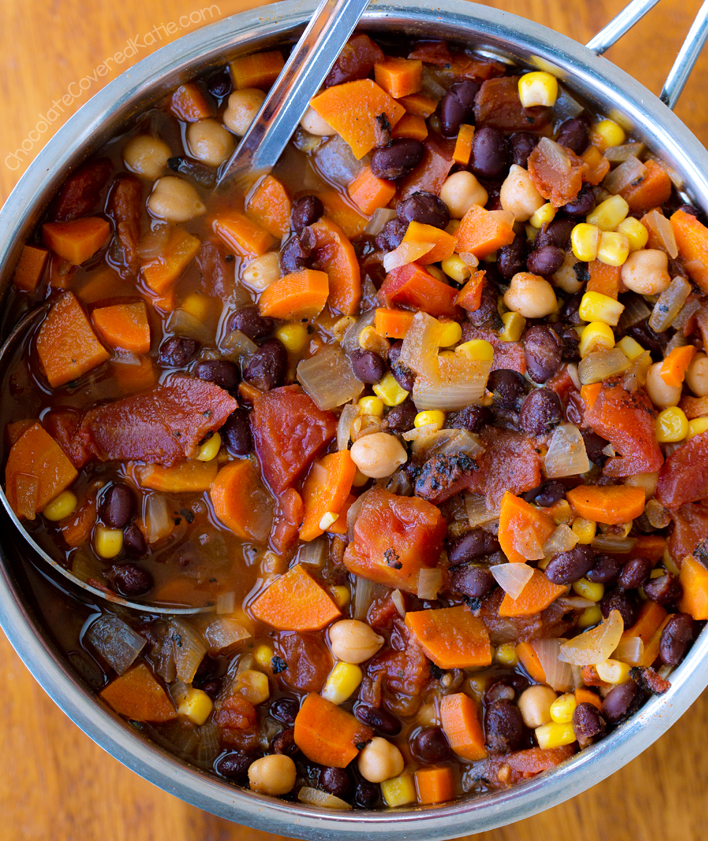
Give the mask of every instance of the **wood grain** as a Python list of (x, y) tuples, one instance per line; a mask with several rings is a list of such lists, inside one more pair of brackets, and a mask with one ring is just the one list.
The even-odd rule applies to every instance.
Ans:
[[(0, 780), (0, 840), (5, 841), (169, 841), (270, 841), (277, 837), (232, 824), (195, 809), (150, 785), (99, 749), (56, 708), (30, 676), (5, 639), (0, 634), (0, 669), (4, 682), (4, 713), (0, 719), (0, 743), (4, 765)], [(144, 38), (155, 26), (163, 44), (197, 25), (189, 25), (171, 37), (158, 27), (210, 6), (206, 0), (50, 0), (1, 0), (0, 55), (0, 95), (4, 106), (0, 129), (0, 147), (5, 155), (18, 149), (53, 105), (73, 84), (86, 77), (107, 57), (125, 49), (129, 38)], [(512, 826), (475, 836), (480, 841), (599, 841), (697, 841), (706, 837), (704, 808), (708, 779), (708, 696), (704, 695), (668, 734), (636, 760), (590, 791), (548, 812)], [(699, 0), (667, 0), (607, 55), (656, 93), (700, 4)], [(623, 7), (622, 0), (501, 0), (488, 4), (529, 18), (585, 42)], [(676, 112), (705, 144), (708, 140), (708, 91), (705, 85), (708, 56), (703, 56), (687, 86)], [(0, 160), (0, 198), (4, 201), (25, 167), (53, 132), (125, 64), (93, 82), (48, 126), (14, 170)], [(215, 19), (259, 4), (250, 0), (220, 0), (211, 7)], [(154, 47), (145, 46), (131, 62), (143, 57)]]

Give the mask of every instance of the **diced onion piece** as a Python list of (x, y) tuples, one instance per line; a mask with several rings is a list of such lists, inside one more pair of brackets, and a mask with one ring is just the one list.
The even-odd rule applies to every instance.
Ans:
[(209, 652), (211, 656), (218, 656), (232, 653), (242, 641), (251, 637), (251, 633), (240, 623), (234, 619), (223, 617), (212, 621), (205, 630), (204, 634), (209, 646)]
[(221, 731), (219, 727), (212, 722), (207, 721), (197, 729), (199, 741), (195, 757), (195, 762), (202, 767), (209, 768), (220, 751), (220, 741)]
[(422, 375), (416, 378), (412, 396), (418, 411), (437, 409), (445, 412), (458, 411), (477, 401), (483, 396), (492, 364), (492, 361), (471, 360), (460, 354), (439, 357), (439, 380), (433, 381)]
[(354, 524), (361, 508), (368, 494), (368, 490), (355, 499), (347, 512), (348, 539), (351, 543), (354, 539)]
[(560, 658), (560, 653), (564, 640), (553, 638), (546, 638), (533, 641), (532, 646), (537, 655), (544, 672), (547, 684), (557, 692), (567, 692), (573, 688), (573, 674), (571, 666)]
[(610, 193), (617, 194), (634, 182), (644, 177), (646, 170), (646, 166), (633, 155), (629, 155), (624, 162), (606, 176), (602, 183), (602, 187)]
[(689, 296), (689, 298), (684, 305), (674, 320), (671, 325), (678, 331), (682, 332), (689, 319), (700, 309), (701, 303), (697, 296)]
[(583, 610), (587, 608), (596, 606), (596, 603), (588, 599), (578, 596), (562, 596), (554, 603), (565, 611), (576, 610)]
[(177, 680), (169, 686), (170, 694), (176, 706), (179, 706), (187, 697), (189, 693), (189, 688), (182, 680)]
[(610, 458), (616, 456), (616, 452), (611, 444), (607, 444), (602, 450), (603, 454)]
[[(193, 627), (183, 620), (174, 616), (170, 621), (170, 627), (169, 631), (174, 647), (174, 657), (177, 677), (186, 683), (191, 684), (198, 668), (204, 656), (207, 652), (207, 646), (201, 636)], [(233, 620), (220, 619), (216, 622), (225, 622)]]
[(573, 383), (576, 389), (579, 391), (581, 387), (577, 364), (573, 363), (569, 363), (567, 366), (567, 372)]
[(339, 348), (332, 346), (326, 346), (313, 356), (300, 362), (297, 367), (297, 378), (305, 390), (321, 410), (333, 409), (358, 397), (364, 387), (362, 382), (355, 376), (348, 356)]
[(397, 217), (396, 211), (388, 208), (377, 208), (374, 212), (371, 218), (365, 228), (363, 233), (373, 236), (377, 235), (389, 221), (391, 221)]
[(359, 347), (359, 339), (360, 335), (365, 328), (374, 325), (376, 313), (375, 307), (361, 315), (357, 320), (345, 333), (340, 344), (346, 352), (350, 353)]
[(314, 162), (317, 169), (327, 182), (343, 187), (349, 185), (357, 176), (365, 166), (365, 162), (356, 159), (348, 143), (340, 135), (336, 134), (318, 147), (314, 155)]
[(398, 613), (401, 618), (405, 618), (406, 613), (406, 609), (403, 595), (400, 590), (396, 589), (391, 595), (392, 601)]
[(180, 309), (175, 309), (168, 320), (167, 331), (173, 334), (194, 339), (205, 345), (210, 344), (213, 336), (213, 331), (210, 325), (206, 324), (202, 321), (187, 311)]
[(619, 660), (633, 666), (638, 666), (642, 665), (644, 650), (644, 642), (640, 637), (634, 636), (627, 637), (623, 636), (620, 641), (617, 647), (611, 655), (612, 659)]
[(631, 362), (619, 348), (613, 348), (612, 350), (592, 352), (579, 363), (579, 370), (580, 382), (584, 385), (600, 382), (610, 377), (625, 371), (630, 367)]
[(404, 241), (395, 249), (387, 253), (383, 258), (383, 265), (386, 272), (390, 272), (394, 269), (412, 263), (432, 250), (434, 243), (409, 241)]
[(576, 117), (585, 110), (584, 106), (579, 103), (568, 91), (565, 87), (560, 84), (558, 86), (558, 94), (553, 108), (554, 118), (559, 121), (564, 121), (570, 118)]
[(420, 568), (417, 585), (417, 595), (419, 599), (426, 600), (433, 600), (437, 599), (438, 593), (442, 586), (442, 570), (438, 568), (424, 568)]
[(239, 330), (235, 329), (227, 334), (221, 343), (220, 347), (229, 357), (235, 361), (253, 354), (259, 347), (247, 336)]
[(584, 440), (579, 430), (573, 423), (563, 423), (556, 427), (553, 431), (544, 463), (544, 470), (548, 478), (557, 478), (578, 475), (584, 473), (590, 469), (590, 463), (587, 454)]
[(630, 156), (637, 158), (644, 152), (645, 144), (641, 142), (632, 142), (609, 148), (604, 153), (605, 158), (612, 163), (622, 163), (627, 160)]
[(298, 553), (298, 562), (309, 566), (319, 567), (323, 566), (326, 558), (328, 545), (327, 540), (323, 535), (302, 545)]
[(369, 609), (375, 598), (384, 593), (386, 589), (383, 585), (377, 584), (361, 576), (357, 576), (353, 597), (353, 618), (360, 620), (364, 620)]
[(235, 609), (235, 595), (234, 591), (230, 591), (218, 594), (216, 602), (216, 613), (219, 615), (229, 615), (234, 613)]
[(422, 88), (424, 93), (428, 94), (434, 99), (439, 100), (445, 93), (447, 88), (442, 86), (438, 80), (440, 77), (440, 68), (436, 67), (432, 67), (424, 64), (422, 74)]
[(648, 371), (652, 363), (651, 355), (649, 351), (645, 351), (633, 360), (630, 366), (624, 374), (623, 379), (623, 386), (628, 392), (633, 393), (638, 389), (644, 387)]
[(521, 594), (526, 585), (533, 575), (534, 570), (525, 563), (507, 563), (495, 564), (489, 568), (492, 575), (501, 588), (513, 599), (517, 599)]
[(165, 253), (167, 244), (172, 228), (166, 224), (158, 224), (144, 235), (138, 244), (137, 249), (137, 253), (142, 261), (150, 261), (158, 259)]
[(401, 437), (406, 441), (416, 441), (422, 438), (424, 439), (436, 432), (438, 428), (436, 423), (426, 424), (426, 425), (409, 430), (403, 433)]
[(543, 546), (544, 557), (548, 558), (554, 555), (572, 550), (578, 544), (578, 537), (570, 527), (565, 524), (560, 524), (554, 531)]
[(621, 614), (616, 610), (612, 610), (609, 616), (600, 625), (577, 636), (571, 640), (564, 642), (560, 648), (559, 658), (563, 661), (579, 666), (594, 665), (605, 662), (617, 647), (621, 639), (624, 628), (624, 624)]
[(476, 268), (479, 264), (479, 259), (473, 254), (469, 252), (460, 252), (458, 256), (465, 263), (471, 268)]
[(597, 534), (591, 544), (592, 548), (598, 552), (620, 553), (622, 554), (630, 552), (637, 543), (637, 539), (633, 537), (616, 538), (611, 535), (605, 534)]
[(649, 326), (656, 332), (663, 332), (671, 326), (686, 302), (691, 292), (692, 287), (688, 280), (680, 276), (673, 278), (669, 286), (660, 295), (655, 305), (648, 322)]
[(470, 527), (475, 528), (489, 523), (498, 520), (500, 513), (499, 509), (491, 510), (486, 505), (485, 497), (482, 495), (467, 493), (465, 496), (465, 505)]
[(154, 545), (171, 534), (174, 529), (174, 520), (170, 513), (169, 505), (166, 496), (156, 493), (148, 494), (145, 504), (145, 513), (144, 517), (145, 527), (145, 536), (148, 543)]
[(619, 331), (624, 331), (646, 319), (651, 315), (651, 311), (641, 296), (637, 295), (628, 295), (624, 297), (625, 309), (621, 315), (618, 327)]
[(117, 616), (110, 614), (103, 614), (91, 624), (86, 632), (85, 637), (109, 665), (120, 675), (124, 674), (130, 667), (136, 659), (145, 645), (147, 641), (135, 632), (131, 627)]
[(542, 546), (533, 530), (529, 529), (522, 531), (516, 532), (512, 539), (512, 543), (514, 550), (527, 560), (540, 560), (544, 558), (544, 552)]
[(442, 326), (437, 320), (425, 313), (419, 312), (414, 317), (403, 341), (399, 358), (399, 362), (405, 365), (416, 373), (423, 376), (434, 382), (439, 378), (439, 364), (438, 349)]
[(644, 216), (642, 221), (651, 232), (653, 232), (658, 242), (659, 247), (664, 251), (674, 260), (678, 255), (678, 248), (670, 220), (666, 218), (661, 211), (654, 209)]
[[(445, 455), (454, 455), (463, 454), (474, 457), (483, 452), (484, 448), (480, 442), (478, 436), (465, 429), (435, 429), (424, 437), (416, 437), (412, 446), (413, 455), (423, 455), (427, 457)], [(401, 437), (406, 438), (407, 432)]]
[(357, 417), (359, 413), (359, 407), (353, 404), (349, 403), (343, 406), (338, 422), (337, 429), (337, 450), (341, 451), (348, 450), (351, 436), (351, 427), (353, 422)]
[(347, 811), (353, 809), (350, 804), (334, 795), (308, 786), (303, 786), (298, 793), (298, 800), (304, 804), (322, 807), (340, 811)]

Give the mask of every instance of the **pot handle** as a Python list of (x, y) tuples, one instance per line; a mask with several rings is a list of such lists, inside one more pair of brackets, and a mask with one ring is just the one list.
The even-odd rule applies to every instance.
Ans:
[[(675, 106), (677, 101), (708, 37), (708, 0), (705, 0), (691, 26), (687, 36), (670, 70), (659, 98), (672, 110)], [(660, 0), (633, 0), (595, 36), (585, 45), (599, 56), (615, 43), (655, 6)]]

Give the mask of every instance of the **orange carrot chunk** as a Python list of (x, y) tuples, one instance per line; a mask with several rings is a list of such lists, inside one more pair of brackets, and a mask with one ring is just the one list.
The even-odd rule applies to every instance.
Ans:
[(394, 182), (378, 178), (371, 173), (371, 168), (366, 166), (359, 174), (347, 187), (347, 192), (352, 201), (359, 207), (362, 212), (368, 215), (373, 214), (376, 209), (386, 207), (393, 198), (396, 191), (396, 186)]
[(521, 664), (531, 678), (538, 683), (546, 683), (547, 681), (545, 673), (538, 655), (531, 642), (521, 642), (516, 645), (515, 650), (517, 656)]
[(207, 103), (197, 84), (191, 82), (179, 87), (172, 95), (170, 102), (170, 109), (177, 118), (186, 122), (195, 122), (212, 116), (211, 109)]
[(581, 158), (585, 166), (583, 177), (584, 181), (594, 186), (599, 185), (609, 171), (610, 167), (610, 163), (604, 156), (597, 146), (591, 144), (582, 155)]
[(693, 345), (688, 345), (674, 348), (663, 361), (660, 371), (660, 375), (662, 379), (668, 386), (681, 387), (687, 370), (697, 351)]
[(594, 291), (617, 300), (619, 292), (621, 280), (621, 267), (611, 266), (596, 259), (589, 264), (589, 278), (587, 287), (587, 291)]
[(315, 693), (311, 693), (306, 696), (299, 710), (294, 723), (294, 741), (297, 746), (309, 760), (324, 766), (343, 768), (358, 756), (359, 746), (373, 738), (374, 730), (360, 722), (350, 713)]
[(500, 248), (513, 242), (515, 234), (513, 229), (514, 221), (513, 215), (504, 211), (489, 211), (475, 204), (464, 216), (456, 232), (457, 246), (455, 250), (461, 253), (471, 253), (481, 259), (495, 252)]
[[(304, 517), (300, 531), (300, 540), (310, 541), (321, 535), (333, 521), (331, 515), (336, 518), (346, 501), (349, 495), (356, 472), (356, 467), (347, 449), (326, 456), (313, 464), (303, 487)], [(323, 517), (328, 520), (322, 527)]]
[(491, 664), (492, 658), (488, 632), (482, 619), (473, 615), (467, 606), (460, 605), (456, 607), (408, 612), (405, 617), (405, 623), (431, 660), (442, 669), (466, 668), (476, 666), (487, 666)]
[(567, 587), (550, 582), (542, 571), (535, 569), (530, 579), (517, 599), (512, 599), (510, 595), (506, 594), (499, 608), (499, 617), (513, 617), (534, 615), (543, 611), (561, 595), (567, 591)]
[(374, 65), (374, 75), (376, 83), (395, 99), (418, 93), (422, 86), (422, 61), (390, 56)]
[(38, 335), (36, 344), (39, 357), (46, 376), (52, 388), (56, 388), (81, 376), (109, 359), (109, 353), (98, 340), (84, 311), (73, 293), (66, 292), (56, 300), (43, 322)]
[(35, 292), (42, 278), (50, 251), (43, 248), (26, 245), (23, 248), (13, 276), (13, 284), (17, 289), (31, 293)]
[(253, 220), (270, 234), (278, 239), (283, 239), (289, 230), (292, 206), (290, 198), (283, 184), (278, 179), (271, 175), (267, 175), (260, 183), (248, 200), (247, 213)]
[(415, 780), (418, 803), (423, 804), (431, 804), (445, 802), (455, 798), (455, 782), (453, 770), (450, 766), (444, 767), (420, 768), (415, 772)]
[(487, 753), (484, 736), (476, 704), (472, 698), (462, 692), (442, 697), (440, 704), (441, 724), (446, 737), (455, 754), (471, 761), (478, 761), (487, 757)]
[(602, 705), (602, 698), (596, 693), (584, 687), (579, 687), (574, 691), (576, 704), (585, 703), (589, 703), (596, 707), (599, 711)]
[(677, 210), (670, 219), (680, 256), (683, 260), (683, 264), (690, 277), (704, 292), (708, 292), (708, 228), (692, 215), (682, 210)]
[(149, 290), (157, 297), (157, 301), (164, 309), (171, 311), (174, 307), (174, 298), (173, 289), (177, 281), (199, 250), (201, 244), (199, 239), (191, 235), (181, 228), (175, 228), (170, 235), (163, 252), (157, 257), (142, 265), (141, 270), (141, 276)]
[(661, 207), (670, 197), (672, 189), (672, 184), (668, 174), (658, 163), (650, 159), (644, 162), (646, 172), (639, 181), (631, 183), (619, 193), (627, 202), (631, 212), (636, 213), (648, 211), (656, 207)]
[(310, 228), (315, 237), (315, 266), (329, 276), (329, 293), (328, 302), (331, 309), (345, 315), (351, 315), (356, 312), (361, 296), (361, 283), (359, 263), (353, 246), (342, 228), (326, 217), (317, 221)]
[(272, 499), (265, 489), (258, 472), (248, 458), (226, 464), (219, 472), (210, 489), (210, 498), (217, 518), (243, 540), (250, 540), (260, 543), (265, 543), (270, 532), (273, 514), (273, 504)]
[(252, 260), (265, 254), (275, 242), (274, 237), (265, 229), (252, 221), (245, 215), (236, 211), (230, 210), (213, 219), (212, 228), (231, 249), (240, 257)]
[(417, 93), (403, 97), (399, 100), (399, 104), (404, 106), (408, 114), (420, 117), (425, 120), (434, 113), (438, 105), (438, 101), (421, 93)]
[(469, 279), (458, 293), (455, 301), (456, 305), (461, 306), (466, 312), (474, 312), (480, 307), (483, 288), (483, 284), (486, 272), (482, 270), (480, 271), (474, 271)]
[(637, 637), (641, 639), (645, 646), (649, 643), (653, 635), (665, 619), (667, 615), (667, 611), (659, 604), (651, 600), (646, 600), (642, 605), (636, 620), (634, 624), (630, 627), (625, 629), (623, 633), (623, 638)]
[(325, 306), (329, 292), (329, 278), (325, 272), (307, 269), (289, 274), (270, 284), (260, 296), (259, 307), (262, 315), (287, 320), (309, 319), (317, 316)]
[(436, 227), (411, 220), (404, 236), (403, 242), (432, 243), (434, 248), (416, 260), (420, 264), (427, 265), (441, 261), (451, 256), (455, 250), (455, 237)]
[(567, 492), (566, 497), (579, 516), (589, 520), (611, 525), (626, 523), (642, 515), (644, 511), (646, 498), (643, 489), (627, 485), (605, 486), (581, 485)]
[(708, 619), (708, 568), (696, 558), (688, 555), (683, 561), (680, 572), (680, 581), (683, 588), (683, 594), (679, 604), (679, 610), (689, 614), (696, 620), (703, 620)]
[(340, 227), (347, 238), (353, 239), (363, 233), (368, 223), (368, 216), (364, 215), (336, 191), (332, 189), (320, 189), (316, 194), (325, 207), (326, 218)]
[(208, 491), (216, 478), (218, 471), (218, 464), (215, 459), (208, 462), (204, 462), (197, 460), (187, 460), (168, 467), (152, 464), (139, 466), (136, 471), (139, 483), (142, 487), (169, 493), (198, 492)]
[(341, 616), (340, 610), (323, 587), (314, 580), (301, 564), (297, 564), (286, 573), (280, 576), (264, 591), (256, 599), (251, 606), (251, 612), (256, 619), (278, 630), (291, 631), (311, 631), (320, 630)]
[(528, 560), (540, 560), (543, 556), (542, 546), (555, 530), (555, 523), (547, 514), (507, 491), (503, 496), (500, 512), (498, 538), (503, 552), (511, 562), (524, 562)]
[(425, 140), (428, 136), (429, 132), (427, 124), (423, 117), (408, 113), (405, 113), (393, 129), (391, 134), (392, 138), (409, 138), (421, 141)]
[(89, 217), (67, 222), (57, 222), (45, 223), (42, 227), (42, 235), (44, 244), (61, 257), (75, 265), (80, 265), (90, 258), (99, 250), (105, 246), (110, 238), (111, 229), (108, 221), (99, 217)]
[(113, 305), (94, 309), (91, 315), (95, 327), (100, 337), (109, 345), (119, 350), (141, 354), (147, 354), (150, 349), (150, 329), (146, 306), (143, 301)]
[(144, 663), (140, 663), (111, 682), (100, 692), (100, 696), (118, 713), (133, 721), (165, 722), (177, 718), (177, 714), (165, 691)]
[(381, 336), (386, 338), (403, 339), (411, 325), (415, 314), (409, 311), (385, 308), (377, 308), (375, 316), (375, 330)]
[(236, 89), (253, 88), (268, 90), (273, 84), (284, 67), (284, 59), (282, 53), (278, 50), (273, 50), (240, 57), (231, 61), (229, 66), (232, 79)]
[(457, 163), (466, 167), (470, 160), (473, 140), (475, 131), (475, 127), (468, 124), (464, 124), (460, 126), (453, 154), (453, 160)]

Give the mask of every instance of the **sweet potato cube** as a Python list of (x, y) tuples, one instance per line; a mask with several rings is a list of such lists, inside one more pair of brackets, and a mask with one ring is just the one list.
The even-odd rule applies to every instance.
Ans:
[(297, 564), (286, 573), (275, 580), (251, 605), (251, 612), (256, 619), (278, 630), (291, 631), (313, 631), (322, 629), (341, 615), (339, 609), (329, 594), (310, 575), (301, 564)]
[(213, 220), (212, 228), (231, 249), (240, 257), (252, 260), (265, 254), (275, 242), (274, 237), (266, 230), (243, 214), (236, 211), (227, 211)]
[(165, 691), (144, 663), (140, 663), (111, 682), (99, 694), (115, 711), (131, 720), (138, 721), (165, 722), (177, 718), (177, 714)]
[(110, 238), (111, 230), (109, 222), (101, 217), (89, 217), (67, 222), (57, 222), (45, 223), (42, 227), (42, 233), (44, 244), (61, 257), (75, 265), (80, 265), (90, 258), (99, 250), (106, 245)]
[(110, 346), (119, 350), (140, 354), (148, 353), (150, 349), (150, 328), (148, 320), (147, 311), (144, 301), (112, 305), (95, 309), (91, 314), (94, 325), (101, 338)]
[(23, 248), (13, 276), (13, 283), (17, 289), (31, 293), (35, 292), (42, 278), (49, 254), (48, 250), (26, 244)]
[(455, 607), (408, 612), (405, 617), (405, 624), (423, 648), (427, 656), (439, 667), (443, 669), (465, 668), (491, 665), (492, 657), (488, 631), (482, 619), (473, 615), (467, 606), (459, 605)]

